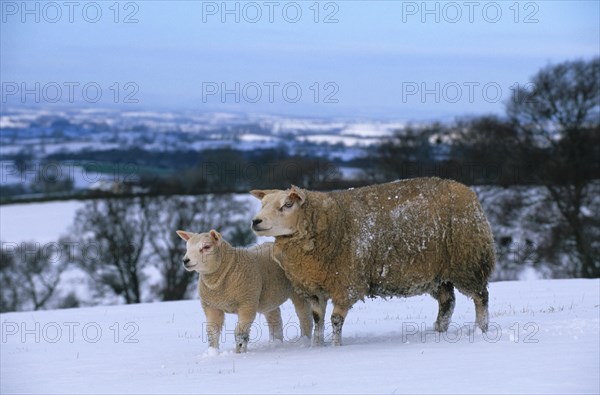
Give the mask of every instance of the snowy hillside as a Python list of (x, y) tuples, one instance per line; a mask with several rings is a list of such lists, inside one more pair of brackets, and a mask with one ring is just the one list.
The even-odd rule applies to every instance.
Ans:
[[(219, 356), (206, 356), (207, 344), (202, 333), (203, 314), (198, 300), (149, 304), (1, 314), (1, 393), (342, 393), (599, 393), (600, 350), (599, 294), (600, 280), (544, 280), (540, 281), (492, 283), (490, 287), (490, 332), (486, 335), (468, 330), (475, 316), (472, 302), (459, 295), (450, 331), (442, 337), (430, 331), (438, 308), (429, 296), (387, 300), (377, 299), (359, 303), (351, 310), (344, 327), (344, 344), (340, 349), (329, 346), (313, 348), (297, 336), (297, 319), (289, 302), (284, 305), (285, 342), (276, 344), (269, 343), (263, 316), (254, 327), (248, 354), (233, 354), (233, 335), (227, 332)], [(233, 331), (235, 316), (227, 316), (225, 330)]]

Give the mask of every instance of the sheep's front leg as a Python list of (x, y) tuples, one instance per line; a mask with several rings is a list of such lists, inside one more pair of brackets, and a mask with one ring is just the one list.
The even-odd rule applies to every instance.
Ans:
[(301, 295), (295, 292), (292, 292), (291, 299), (294, 305), (296, 313), (298, 317), (300, 325), (300, 334), (303, 338), (305, 336), (310, 338), (312, 334), (313, 324), (313, 320), (311, 314), (311, 306), (309, 302)]
[(249, 341), (250, 329), (253, 322), (256, 316), (256, 308), (240, 308), (238, 311), (238, 321), (236, 325), (235, 333), (236, 353), (245, 353), (247, 350), (247, 346)]
[(203, 306), (204, 311), (207, 319), (206, 327), (206, 331), (209, 344), (209, 348), (210, 347), (217, 349), (219, 348), (219, 341), (222, 328), (224, 320), (224, 313), (223, 311), (206, 306)]
[(283, 326), (280, 309), (279, 307), (264, 314), (267, 321), (268, 327), (269, 329), (270, 341), (279, 340), (283, 340)]
[(347, 315), (349, 309), (342, 307), (339, 305), (334, 304), (333, 312), (331, 316), (332, 330), (332, 344), (335, 346), (341, 346), (342, 342), (342, 329), (344, 321)]
[(317, 296), (310, 297), (310, 302), (313, 315), (314, 325), (313, 341), (313, 345), (324, 345), (324, 319), (326, 310), (327, 300), (326, 298)]

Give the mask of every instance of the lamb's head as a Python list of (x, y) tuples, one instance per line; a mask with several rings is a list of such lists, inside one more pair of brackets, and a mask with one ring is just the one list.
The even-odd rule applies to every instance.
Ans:
[(221, 262), (222, 255), (220, 250), (226, 242), (218, 232), (214, 230), (206, 233), (195, 233), (178, 230), (176, 233), (187, 242), (187, 250), (182, 262), (186, 271), (195, 271), (201, 274), (209, 274), (218, 270)]
[(262, 208), (252, 221), (252, 228), (257, 235), (262, 236), (284, 236), (291, 235), (299, 231), (298, 226), (302, 217), (303, 206), (306, 200), (306, 195), (304, 191), (294, 186), (287, 190), (254, 190), (249, 192), (255, 197), (262, 201)]

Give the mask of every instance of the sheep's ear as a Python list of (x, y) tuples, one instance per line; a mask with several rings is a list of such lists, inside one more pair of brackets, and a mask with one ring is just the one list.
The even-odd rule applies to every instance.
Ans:
[(301, 189), (293, 185), (292, 186), (288, 195), (289, 197), (295, 201), (299, 202), (301, 206), (305, 201), (306, 197), (306, 196), (305, 192)]
[(280, 191), (276, 189), (272, 189), (270, 190), (253, 190), (249, 193), (258, 199), (261, 200), (267, 195), (276, 192)]
[(177, 230), (176, 232), (183, 240), (187, 241), (191, 238), (191, 234), (187, 232), (181, 230)]
[(212, 240), (213, 239), (216, 243), (220, 242), (221, 238), (222, 237), (220, 233), (213, 229), (213, 230), (210, 231), (209, 234)]
[(261, 190), (254, 190), (250, 191), (250, 194), (256, 198), (260, 200), (267, 194), (265, 191)]

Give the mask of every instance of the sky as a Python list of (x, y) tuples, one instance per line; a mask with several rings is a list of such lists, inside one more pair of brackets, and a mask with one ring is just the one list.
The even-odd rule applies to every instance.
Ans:
[(57, 105), (172, 110), (225, 111), (319, 117), (426, 120), (490, 113), (501, 114), (513, 88), (527, 84), (540, 68), (568, 60), (593, 58), (600, 55), (600, 6), (598, 1), (463, 1), (453, 2), (371, 1), (82, 1), (1, 1), (0, 6), (0, 67), (2, 86), (1, 107)]

